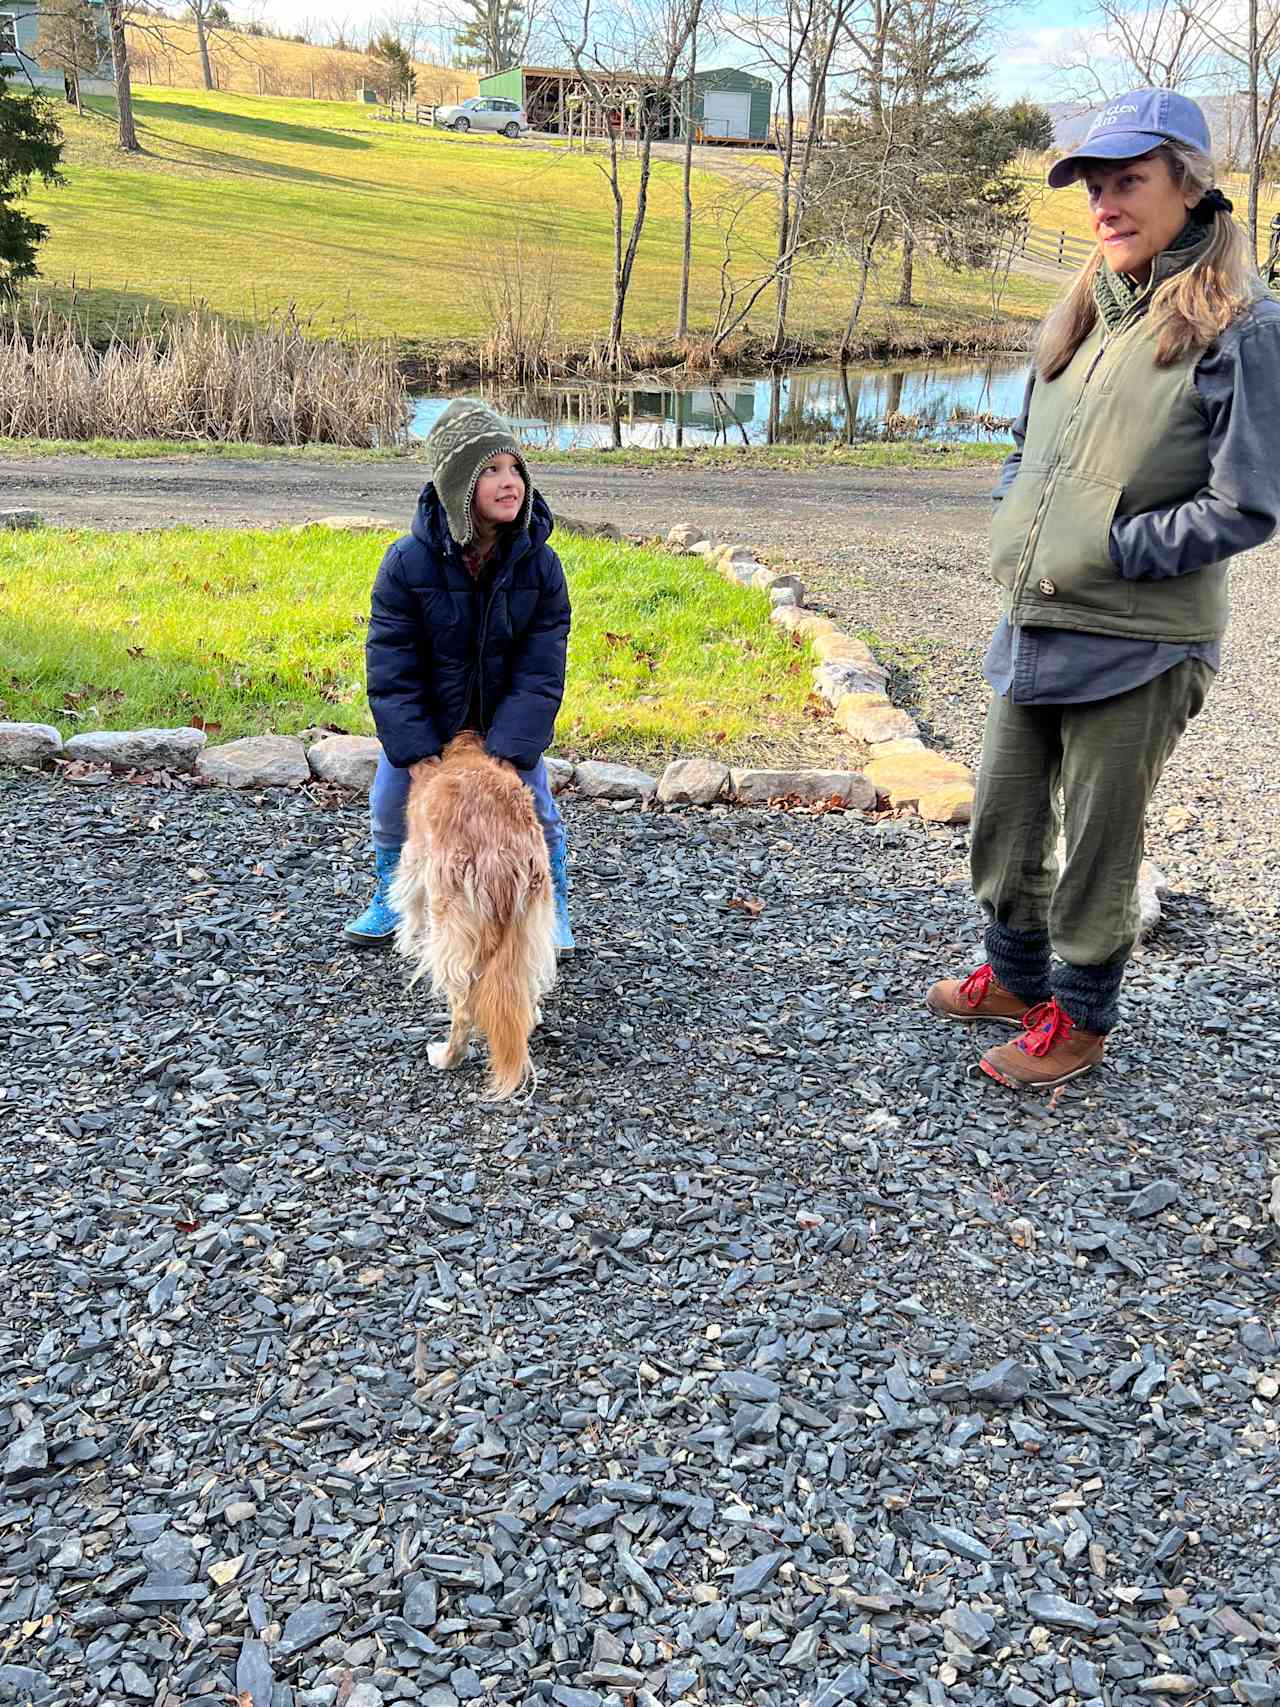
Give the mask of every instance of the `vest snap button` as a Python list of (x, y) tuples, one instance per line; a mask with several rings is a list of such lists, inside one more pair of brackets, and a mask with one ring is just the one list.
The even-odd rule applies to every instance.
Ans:
[(1039, 591), (1046, 597), (1053, 597), (1056, 593), (1056, 586), (1054, 582), (1046, 578), (1042, 578), (1039, 582)]

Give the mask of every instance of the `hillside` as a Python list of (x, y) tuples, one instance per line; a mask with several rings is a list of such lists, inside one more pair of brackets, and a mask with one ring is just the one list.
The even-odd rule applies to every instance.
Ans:
[[(216, 89), (222, 92), (351, 102), (362, 85), (379, 87), (379, 74), (360, 53), (253, 35), (241, 31), (217, 30), (209, 38), (210, 58)], [(135, 85), (143, 92), (154, 86), (202, 89), (203, 81), (194, 28), (165, 20), (162, 25), (142, 21), (129, 26), (129, 50)], [(478, 91), (476, 73), (416, 61), (418, 99), (424, 103), (462, 100)]]
[[(437, 132), (411, 124), (386, 123), (358, 104), (278, 99), (142, 87), (136, 105), (144, 155), (123, 156), (106, 112), (64, 119), (69, 142), (65, 186), (31, 195), (30, 206), (52, 229), (39, 263), (45, 280), (76, 293), (98, 332), (123, 310), (181, 308), (200, 300), (223, 314), (249, 317), (292, 308), (321, 331), (341, 326), (418, 343), (477, 338), (513, 297), (546, 306), (551, 323), (565, 336), (597, 337), (607, 325), (612, 276), (612, 202), (601, 160), (553, 144)], [(771, 164), (696, 172), (692, 314), (695, 327), (711, 325), (720, 297), (721, 231), (737, 217), (733, 274), (741, 283), (758, 274), (773, 246)], [(627, 319), (632, 335), (668, 336), (674, 317), (681, 245), (680, 166), (662, 159), (654, 163), (647, 227), (638, 257)], [(990, 317), (989, 282), (977, 274), (929, 276), (917, 273), (927, 311), (868, 310), (868, 331), (905, 340), (962, 341)], [(818, 336), (833, 335), (848, 311), (848, 269), (809, 266), (795, 279), (793, 327)], [(1042, 283), (1014, 277), (1005, 307), (1032, 316), (1045, 297)], [(768, 323), (768, 298), (758, 308), (758, 327)], [(624, 163), (629, 186), (639, 168)]]

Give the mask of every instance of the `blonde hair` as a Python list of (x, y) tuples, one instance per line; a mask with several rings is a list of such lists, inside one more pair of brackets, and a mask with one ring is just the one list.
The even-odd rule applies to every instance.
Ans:
[[(1245, 233), (1228, 212), (1218, 210), (1204, 228), (1210, 240), (1193, 262), (1159, 287), (1151, 303), (1148, 318), (1156, 335), (1156, 367), (1167, 367), (1195, 351), (1204, 350), (1258, 295), (1257, 269)], [(1036, 348), (1035, 367), (1040, 379), (1050, 382), (1064, 370), (1098, 319), (1093, 283), (1103, 262), (1100, 250), (1084, 265), (1064, 297), (1043, 322)], [(1164, 158), (1179, 190), (1196, 189), (1203, 195), (1214, 187), (1215, 169), (1210, 157), (1192, 146), (1166, 142), (1143, 159)]]

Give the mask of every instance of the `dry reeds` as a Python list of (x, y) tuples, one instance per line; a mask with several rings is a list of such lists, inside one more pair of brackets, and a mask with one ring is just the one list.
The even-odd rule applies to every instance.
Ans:
[(532, 387), (561, 373), (561, 341), (559, 336), (560, 290), (556, 258), (550, 250), (532, 247), (518, 233), (513, 244), (493, 255), (491, 267), (479, 278), (479, 293), (489, 331), (476, 352), (481, 376)]
[(406, 389), (393, 346), (308, 337), (305, 327), (291, 315), (241, 331), (203, 313), (155, 326), (144, 318), (131, 335), (114, 335), (104, 348), (95, 348), (71, 321), (42, 306), (26, 324), (15, 306), (0, 327), (0, 437), (47, 439), (195, 440), (290, 445), (320, 444), (364, 448), (394, 447), (406, 441), (409, 412)]

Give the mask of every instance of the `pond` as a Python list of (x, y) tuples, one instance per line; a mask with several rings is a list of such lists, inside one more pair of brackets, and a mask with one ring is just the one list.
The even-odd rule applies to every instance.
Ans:
[(704, 445), (757, 445), (898, 440), (990, 442), (1009, 438), (1009, 426), (1020, 410), (1029, 365), (1025, 356), (849, 371), (847, 396), (838, 368), (808, 368), (684, 384), (651, 375), (621, 386), (565, 382), (530, 391), (475, 384), (467, 390), (414, 396), (411, 436), (424, 437), (453, 396), (482, 394), (514, 422), (524, 442), (534, 449), (674, 448)]

